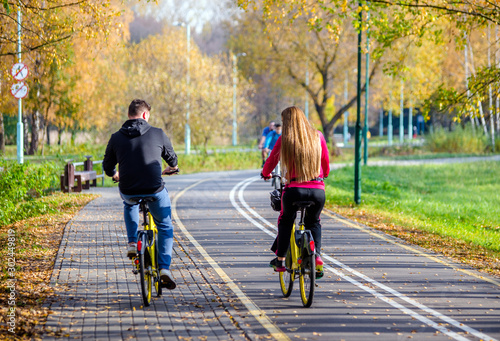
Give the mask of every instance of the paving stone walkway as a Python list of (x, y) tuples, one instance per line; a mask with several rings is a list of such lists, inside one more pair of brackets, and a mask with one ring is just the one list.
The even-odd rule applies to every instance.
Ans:
[(132, 273), (132, 264), (124, 255), (126, 247), (126, 233), (122, 216), (122, 203), (116, 188), (99, 188), (93, 191), (103, 195), (82, 209), (67, 226), (60, 247), (51, 281), (57, 295), (53, 300), (46, 302), (51, 312), (44, 326), (44, 340), (59, 339), (118, 340), (134, 339), (145, 340), (177, 339), (182, 340), (246, 340), (253, 339), (252, 335), (242, 329), (234, 319), (237, 313), (234, 306), (227, 302), (235, 302), (231, 291), (227, 289), (209, 266), (203, 262), (180, 233), (176, 233), (172, 271), (178, 285), (174, 291), (164, 290), (163, 297), (153, 297), (151, 306), (143, 308), (137, 276)]

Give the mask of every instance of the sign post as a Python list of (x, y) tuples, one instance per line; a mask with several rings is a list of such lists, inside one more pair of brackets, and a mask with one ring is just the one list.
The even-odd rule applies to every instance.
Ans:
[[(24, 135), (22, 117), (22, 97), (18, 97), (18, 112), (17, 135), (17, 159), (19, 164), (24, 163), (24, 141), (23, 139)], [(18, 20), (18, 63), (21, 63), (21, 11), (19, 7), (17, 12)], [(23, 74), (24, 67), (16, 73), (16, 75), (20, 73)], [(27, 72), (26, 75), (27, 77)]]

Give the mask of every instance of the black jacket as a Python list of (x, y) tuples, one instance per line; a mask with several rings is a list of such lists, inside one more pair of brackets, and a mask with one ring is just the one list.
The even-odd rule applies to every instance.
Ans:
[(111, 177), (116, 173), (115, 165), (119, 163), (119, 173), (120, 179), (119, 188), (122, 193), (129, 195), (158, 193), (165, 187), (161, 176), (162, 170), (162, 159), (166, 161), (168, 165), (173, 167), (177, 166), (177, 156), (174, 151), (171, 142), (164, 132), (159, 128), (152, 127), (144, 119), (132, 119), (126, 121), (120, 130), (112, 135), (107, 146), (103, 162), (103, 168), (106, 174)]

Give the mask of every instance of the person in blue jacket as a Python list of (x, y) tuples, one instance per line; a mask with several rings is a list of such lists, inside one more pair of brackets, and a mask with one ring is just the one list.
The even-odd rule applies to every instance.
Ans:
[(273, 149), (276, 142), (281, 135), (282, 131), (282, 128), (280, 123), (276, 123), (275, 126), (275, 130), (272, 131), (267, 134), (264, 146), (264, 148), (268, 154)]
[(264, 147), (267, 135), (269, 134), (269, 132), (273, 131), (275, 127), (275, 123), (276, 122), (272, 121), (269, 124), (269, 126), (264, 128), (261, 135), (258, 147), (260, 151), (261, 149), (262, 162), (262, 166), (263, 166), (268, 156), (268, 153), (267, 153), (265, 148)]

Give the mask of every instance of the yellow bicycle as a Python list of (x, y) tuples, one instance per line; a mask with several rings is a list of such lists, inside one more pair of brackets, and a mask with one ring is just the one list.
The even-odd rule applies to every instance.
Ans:
[[(304, 220), (306, 208), (314, 205), (314, 201), (298, 201), (293, 203), (300, 215), (298, 226), (294, 223), (291, 234), (290, 241), (290, 245), (287, 251), (285, 262), (286, 272), (279, 272), (279, 280), (282, 293), (284, 297), (289, 297), (293, 289), (294, 283), (297, 278), (299, 279), (299, 285), (302, 303), (304, 307), (310, 307), (313, 301), (316, 276), (316, 256), (314, 239), (311, 232), (305, 229)], [(281, 195), (283, 191), (283, 187), (280, 175), (273, 173), (272, 178), (279, 181), (280, 189), (276, 190), (271, 193), (271, 206), (277, 211), (281, 209)]]
[(289, 248), (285, 260), (286, 271), (279, 273), (280, 286), (284, 297), (289, 297), (293, 289), (294, 282), (298, 276), (301, 299), (304, 307), (310, 307), (313, 301), (316, 275), (316, 265), (315, 244), (311, 232), (304, 229), (304, 219), (305, 209), (315, 203), (308, 201), (296, 201), (293, 206), (297, 206), (300, 217), (299, 224), (297, 230), (295, 224), (293, 225)]
[(144, 306), (149, 306), (152, 298), (152, 287), (154, 286), (158, 297), (162, 295), (162, 287), (160, 281), (160, 270), (158, 264), (158, 232), (152, 216), (149, 210), (148, 203), (155, 200), (149, 196), (144, 198), (132, 198), (131, 201), (137, 202), (143, 215), (143, 230), (138, 231), (137, 250), (137, 256), (132, 258), (134, 270), (133, 271), (134, 274), (140, 274), (140, 285)]

